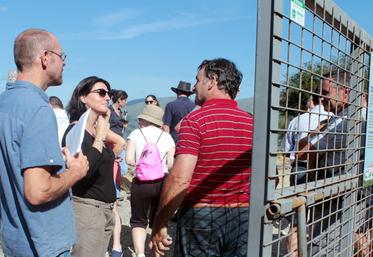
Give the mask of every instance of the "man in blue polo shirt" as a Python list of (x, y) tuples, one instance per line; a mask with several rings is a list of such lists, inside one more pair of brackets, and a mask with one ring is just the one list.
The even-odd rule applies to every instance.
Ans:
[(169, 132), (173, 138), (176, 144), (178, 139), (177, 130), (176, 132), (175, 127), (181, 120), (185, 116), (194, 109), (195, 105), (189, 98), (189, 96), (194, 93), (191, 89), (191, 84), (187, 82), (180, 81), (177, 88), (171, 86), (171, 90), (177, 94), (177, 99), (167, 104), (165, 110), (163, 120), (164, 125), (163, 126), (164, 131)]
[(0, 96), (0, 199), (1, 235), (4, 254), (9, 257), (15, 256), (20, 257), (41, 256), (45, 257), (68, 256), (71, 247), (75, 241), (75, 227), (69, 190), (72, 185), (86, 175), (88, 168), (87, 158), (80, 153), (74, 158), (67, 149), (63, 149), (64, 160), (58, 143), (57, 124), (52, 108), (48, 105), (48, 97), (44, 91), (50, 86), (62, 84), (62, 75), (66, 56), (63, 52), (57, 38), (50, 32), (39, 29), (30, 29), (23, 32), (16, 38), (14, 46), (14, 56), (18, 71), (16, 83), (8, 83), (5, 91)]

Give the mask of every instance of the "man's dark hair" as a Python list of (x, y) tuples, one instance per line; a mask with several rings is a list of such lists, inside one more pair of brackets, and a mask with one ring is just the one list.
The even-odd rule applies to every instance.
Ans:
[(50, 96), (49, 98), (49, 102), (52, 107), (57, 107), (61, 109), (65, 109), (64, 108), (62, 101), (56, 96)]
[(86, 105), (82, 102), (80, 100), (80, 96), (85, 96), (89, 94), (93, 87), (96, 83), (101, 82), (105, 84), (109, 92), (111, 90), (110, 83), (105, 80), (101, 78), (95, 76), (91, 76), (86, 78), (79, 82), (79, 83), (74, 90), (70, 100), (66, 109), (67, 112), (69, 116), (70, 123), (75, 122), (73, 121), (78, 121), (81, 115), (87, 110)]
[(334, 82), (344, 86), (347, 87), (351, 86), (350, 85), (350, 80), (351, 76), (350, 72), (349, 72), (345, 70), (335, 68), (331, 68), (331, 69), (324, 73), (323, 72), (323, 77), (325, 77), (327, 79), (333, 79)]
[(219, 89), (224, 91), (229, 94), (232, 99), (235, 99), (241, 83), (242, 79), (242, 74), (236, 67), (234, 63), (226, 59), (220, 58), (210, 60), (204, 60), (197, 69), (200, 70), (204, 68), (204, 70), (207, 78), (212, 79), (216, 78), (218, 85)]
[(113, 89), (110, 91), (110, 95), (113, 103), (115, 103), (120, 99), (127, 99), (128, 97), (128, 93), (127, 95), (126, 91), (122, 90), (117, 90)]

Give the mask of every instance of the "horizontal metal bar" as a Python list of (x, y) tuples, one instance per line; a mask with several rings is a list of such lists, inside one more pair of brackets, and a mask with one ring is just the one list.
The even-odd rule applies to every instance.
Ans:
[[(345, 35), (349, 39), (349, 33), (360, 34), (359, 40), (366, 42), (369, 42), (372, 38), (370, 34), (363, 29), (349, 16), (337, 5), (331, 0), (326, 1), (322, 0), (306, 0), (306, 5), (310, 10), (312, 12), (316, 15), (322, 20), (326, 21), (320, 14), (314, 11), (313, 4), (316, 1), (316, 4), (322, 8), (323, 11), (323, 6), (325, 2), (325, 10), (335, 21), (329, 21), (327, 16), (326, 22), (334, 27), (339, 31), (342, 32), (343, 28), (338, 28), (332, 24), (336, 21), (346, 28), (347, 32)], [(337, 21), (336, 17), (340, 17), (342, 19)], [(353, 30), (356, 29), (356, 32)]]
[[(300, 190), (301, 186), (296, 186), (300, 191), (295, 193), (291, 188), (285, 188), (277, 189), (275, 194), (275, 198), (270, 201), (266, 212), (270, 221), (270, 217), (275, 218), (282, 216), (292, 211), (302, 204), (303, 199), (306, 198), (306, 207), (326, 197), (329, 197), (337, 195), (341, 192), (347, 192), (352, 190), (358, 188), (358, 178), (346, 174), (340, 176), (338, 182), (335, 182), (335, 178), (329, 178), (316, 181), (307, 184), (307, 192), (303, 191), (306, 189)], [(282, 193), (288, 191), (288, 197)]]
[[(330, 64), (332, 64), (343, 70), (345, 70), (337, 64), (331, 61), (333, 61), (334, 60), (326, 59), (320, 55), (294, 42), (285, 38), (277, 36), (274, 36), (274, 37), (291, 45), (295, 46), (301, 50), (309, 53), (310, 54), (319, 58), (323, 61), (327, 62)], [(344, 54), (349, 57), (352, 61), (356, 62), (362, 66), (364, 67), (365, 65), (368, 69), (369, 66), (365, 64), (361, 61), (358, 59), (351, 56), (350, 53), (347, 53), (342, 50), (341, 51), (338, 47), (338, 53), (342, 52)], [(329, 43), (327, 41), (323, 40), (322, 41)], [(275, 59), (273, 60), (277, 61), (279, 60)], [(365, 52), (367, 51), (362, 50)], [(333, 47), (333, 45), (330, 46)]]

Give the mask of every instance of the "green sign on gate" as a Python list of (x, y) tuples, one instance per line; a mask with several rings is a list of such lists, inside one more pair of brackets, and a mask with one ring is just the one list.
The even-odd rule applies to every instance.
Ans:
[[(371, 59), (370, 68), (369, 87), (368, 92), (370, 97), (368, 98), (367, 115), (366, 139), (365, 144), (365, 148), (364, 169), (364, 178), (363, 183), (364, 187), (369, 187), (367, 186), (373, 185), (373, 96), (373, 62)], [(373, 56), (373, 52), (371, 52), (371, 56)]]
[(302, 26), (306, 25), (305, 24), (305, 0), (291, 0), (290, 7), (290, 19), (295, 22)]

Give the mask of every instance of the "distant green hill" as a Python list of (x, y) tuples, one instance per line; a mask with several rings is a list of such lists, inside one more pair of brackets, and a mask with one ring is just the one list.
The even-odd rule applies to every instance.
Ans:
[[(144, 100), (142, 99), (135, 99), (128, 102), (127, 109), (128, 113), (127, 118), (129, 122), (129, 125), (125, 132), (125, 136), (127, 137), (134, 129), (138, 128), (137, 116), (141, 113), (144, 107)], [(253, 99), (251, 96), (250, 98), (246, 98), (237, 100), (238, 103), (240, 107), (241, 108), (246, 111), (252, 113), (253, 109)], [(158, 99), (160, 103), (162, 109), (164, 109), (168, 102), (174, 101), (175, 97), (163, 97)]]

